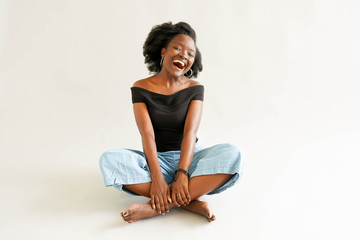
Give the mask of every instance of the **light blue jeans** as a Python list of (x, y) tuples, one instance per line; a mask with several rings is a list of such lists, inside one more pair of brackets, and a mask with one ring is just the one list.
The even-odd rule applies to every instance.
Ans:
[[(234, 175), (226, 183), (208, 194), (214, 194), (219, 193), (232, 186), (238, 181), (242, 174), (245, 160), (244, 152), (238, 147), (232, 144), (219, 144), (205, 149), (196, 142), (193, 159), (189, 171), (190, 178), (203, 175), (219, 174), (220, 173)], [(126, 149), (114, 149), (104, 152), (100, 158), (100, 167), (104, 180), (105, 187), (113, 186), (118, 189), (133, 194), (135, 194), (123, 188), (123, 185), (135, 184), (151, 182), (151, 175), (144, 153), (138, 150)], [(168, 185), (174, 181), (174, 173), (178, 166), (180, 155), (180, 151), (169, 151), (165, 152), (158, 152), (158, 158), (163, 175)]]

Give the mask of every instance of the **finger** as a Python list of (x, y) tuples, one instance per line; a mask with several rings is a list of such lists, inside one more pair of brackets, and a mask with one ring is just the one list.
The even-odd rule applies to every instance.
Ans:
[(169, 212), (169, 207), (168, 200), (166, 192), (163, 196), (164, 208), (164, 213), (167, 212)]
[(187, 197), (185, 192), (182, 192), (181, 195), (181, 197), (183, 201), (185, 206), (189, 204)]
[(187, 201), (188, 201), (187, 204), (190, 204), (191, 200), (191, 197), (188, 191), (187, 191), (185, 195), (186, 195)]
[(189, 203), (187, 196), (188, 195), (184, 192), (186, 191), (182, 192), (181, 193), (181, 197), (184, 203), (184, 205), (188, 205)]
[(156, 202), (155, 200), (156, 207), (156, 211), (157, 209), (158, 214), (161, 214), (161, 212), (160, 199), (158, 195), (156, 195), (155, 198)]
[(170, 190), (168, 190), (167, 193), (167, 199), (169, 203), (172, 203), (172, 200), (170, 194)]
[(151, 196), (151, 205), (152, 209), (155, 209), (155, 197), (153, 193)]
[(177, 201), (177, 197), (175, 193), (176, 192), (172, 192), (172, 200), (176, 206), (180, 207), (180, 205)]
[(177, 199), (180, 204), (180, 205), (184, 206), (185, 204), (182, 197), (183, 194), (179, 194), (181, 193), (177, 194)]
[(164, 206), (164, 210), (165, 212), (169, 212), (170, 208), (169, 207), (168, 195), (168, 191), (166, 191), (165, 193), (164, 191), (163, 198)]
[(160, 209), (160, 213), (158, 214), (165, 214), (165, 210), (164, 206), (163, 195), (162, 197), (161, 192), (159, 196)]

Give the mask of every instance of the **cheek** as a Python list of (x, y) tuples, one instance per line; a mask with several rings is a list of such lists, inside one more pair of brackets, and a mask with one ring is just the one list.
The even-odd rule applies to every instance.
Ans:
[(169, 50), (168, 49), (168, 54), (170, 57), (174, 56), (178, 54), (177, 50), (176, 50), (172, 48)]
[(196, 59), (191, 59), (193, 60), (189, 60), (188, 68), (190, 69), (192, 67), (195, 60)]

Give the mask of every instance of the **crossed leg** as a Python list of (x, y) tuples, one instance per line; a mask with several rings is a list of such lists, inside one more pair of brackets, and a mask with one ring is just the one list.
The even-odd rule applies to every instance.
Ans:
[[(212, 175), (206, 175), (194, 177), (189, 180), (189, 193), (192, 200), (190, 204), (186, 206), (182, 206), (183, 209), (199, 214), (206, 217), (209, 222), (215, 220), (215, 216), (206, 202), (200, 200), (200, 197), (216, 189), (221, 186), (229, 180), (233, 176), (230, 174), (214, 174)], [(133, 204), (128, 208), (121, 213), (124, 220), (130, 223), (146, 218), (152, 217), (158, 215), (157, 209), (151, 209), (150, 201), (144, 204)], [(124, 185), (125, 188), (135, 193), (146, 197), (150, 197), (150, 187), (151, 183), (145, 183), (141, 184)], [(170, 203), (169, 206), (171, 208), (175, 206), (175, 203)]]

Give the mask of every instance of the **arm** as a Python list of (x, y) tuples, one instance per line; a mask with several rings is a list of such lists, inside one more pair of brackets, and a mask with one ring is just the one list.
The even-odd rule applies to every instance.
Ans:
[[(194, 100), (190, 102), (188, 111), (185, 122), (183, 137), (181, 148), (181, 153), (178, 168), (182, 168), (188, 171), (190, 167), (192, 160), (194, 152), (197, 131), (199, 127), (201, 119), (203, 105), (203, 101), (199, 100)], [(188, 179), (186, 175), (182, 172), (178, 172), (176, 179), (172, 186), (172, 198), (177, 205), (182, 205), (189, 204), (191, 200), (190, 195), (188, 191)], [(180, 198), (176, 195), (180, 193), (182, 197)]]
[(153, 127), (151, 121), (146, 104), (141, 102), (139, 103), (134, 103), (133, 107), (135, 118), (139, 131), (141, 135), (143, 148), (149, 168), (151, 173), (152, 181), (150, 189), (151, 204), (153, 209), (157, 208), (158, 212), (165, 213), (165, 211), (169, 210), (168, 202), (171, 202), (170, 194), (170, 190), (168, 185), (165, 180), (161, 171), (160, 165), (158, 160)]
[(156, 148), (154, 132), (150, 117), (145, 103), (133, 103), (133, 107), (136, 123), (139, 131), (141, 135), (143, 149), (149, 166), (152, 178), (156, 179), (162, 176), (160, 166), (157, 157), (157, 152)]

